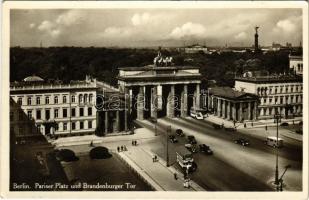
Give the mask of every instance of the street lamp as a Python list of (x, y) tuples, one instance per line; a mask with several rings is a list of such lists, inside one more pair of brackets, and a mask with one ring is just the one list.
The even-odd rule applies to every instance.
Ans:
[(166, 132), (166, 166), (169, 167), (169, 147), (168, 149), (169, 140), (168, 142), (169, 136), (169, 131), (171, 131), (171, 126), (168, 126)]
[(279, 113), (277, 111), (276, 114), (274, 116), (275, 122), (277, 123), (276, 136), (276, 164), (275, 179), (275, 185), (277, 186), (277, 190), (278, 190), (279, 182), (278, 173), (279, 175), (278, 164), (278, 139), (279, 129), (278, 131), (279, 125), (279, 121), (281, 118), (281, 114), (277, 114)]
[(283, 191), (283, 177), (287, 170), (287, 169), (291, 167), (290, 163), (289, 165), (285, 166), (285, 170), (281, 176), (279, 180), (280, 184), (280, 190), (278, 190), (278, 186), (277, 189), (278, 191)]

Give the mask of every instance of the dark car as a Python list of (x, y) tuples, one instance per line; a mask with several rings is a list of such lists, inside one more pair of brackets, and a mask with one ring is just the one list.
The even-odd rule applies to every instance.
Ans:
[(213, 129), (221, 129), (222, 127), (222, 126), (217, 124), (213, 124), (211, 125), (215, 128)]
[(183, 129), (178, 129), (174, 132), (176, 132), (176, 135), (183, 137), (184, 135), (184, 134), (182, 130)]
[(224, 131), (235, 132), (237, 129), (233, 127), (232, 127), (228, 127), (224, 128), (226, 130)]
[(279, 125), (281, 126), (288, 126), (290, 125), (286, 122), (284, 122)]
[(202, 152), (208, 155), (212, 155), (213, 153), (213, 152), (208, 145), (202, 144), (200, 144), (199, 147), (200, 152)]
[(190, 134), (187, 138), (189, 143), (192, 144), (197, 144), (195, 137), (191, 135)]
[(153, 123), (157, 123), (157, 119), (153, 117), (151, 117), (150, 116), (149, 121)]
[(196, 153), (198, 150), (197, 146), (194, 144), (193, 144), (187, 143), (189, 144), (185, 144), (185, 146), (187, 149), (193, 153)]
[(236, 144), (239, 144), (243, 146), (248, 146), (249, 144), (249, 140), (242, 138), (241, 138), (234, 140), (235, 145)]
[(170, 135), (169, 138), (170, 142), (173, 143), (177, 143), (178, 141), (174, 135)]

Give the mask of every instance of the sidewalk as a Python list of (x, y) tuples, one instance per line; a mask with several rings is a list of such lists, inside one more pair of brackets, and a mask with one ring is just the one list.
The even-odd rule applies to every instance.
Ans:
[[(177, 171), (172, 167), (167, 168), (161, 158), (157, 158), (160, 160), (157, 162), (152, 162), (152, 153), (145, 150), (142, 147), (138, 146), (136, 147), (131, 147), (125, 152), (119, 153), (129, 164), (130, 162), (132, 167), (135, 167), (135, 170), (143, 174), (144, 172), (144, 177), (149, 183), (153, 183), (156, 187), (165, 191), (206, 191), (191, 180), (190, 182), (191, 188), (184, 188), (183, 184), (184, 182), (183, 175)], [(174, 173), (177, 173), (178, 180), (174, 180)]]
[[(269, 128), (268, 132), (269, 131), (270, 133), (270, 127), (273, 127), (277, 125), (272, 118), (267, 120), (260, 120), (253, 122), (253, 126), (251, 126), (251, 122), (245, 122), (247, 126), (245, 129), (244, 124), (245, 123), (236, 123), (236, 128), (242, 132), (242, 130), (245, 134), (246, 132), (251, 131), (251, 134), (253, 134), (251, 130), (256, 131), (257, 128), (264, 128), (266, 124)], [(205, 120), (209, 122), (210, 122), (221, 125), (224, 124), (225, 127), (234, 127), (234, 123), (231, 121), (226, 120), (213, 115), (209, 115)], [(297, 134), (289, 130), (283, 129), (281, 129), (280, 134), (291, 139), (298, 140), (296, 141), (301, 141), (303, 140), (303, 136), (299, 134)], [(301, 117), (296, 117), (298, 118), (292, 119), (282, 119), (281, 123), (286, 122), (290, 124), (293, 124), (293, 120), (295, 124), (303, 120), (302, 119)]]

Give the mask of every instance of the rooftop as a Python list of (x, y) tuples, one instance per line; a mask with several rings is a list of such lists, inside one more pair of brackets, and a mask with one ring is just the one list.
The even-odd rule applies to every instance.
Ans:
[(257, 98), (257, 96), (256, 95), (243, 92), (237, 91), (232, 88), (228, 87), (216, 87), (212, 88), (209, 88), (209, 93), (215, 95), (215, 96), (219, 96), (224, 98), (233, 99), (238, 99), (251, 97), (252, 98)]
[(268, 76), (263, 76), (245, 77), (239, 77), (235, 78), (235, 81), (239, 81), (255, 83), (267, 83), (284, 82), (302, 82), (303, 80), (301, 76), (293, 75), (272, 75)]
[(199, 67), (195, 66), (161, 66), (149, 65), (145, 65), (147, 66), (137, 67), (122, 67), (118, 68), (119, 70), (128, 71), (151, 71), (162, 70), (166, 70), (183, 69), (199, 69)]

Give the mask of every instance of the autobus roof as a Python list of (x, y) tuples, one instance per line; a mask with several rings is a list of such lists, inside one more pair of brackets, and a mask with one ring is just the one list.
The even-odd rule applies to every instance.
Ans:
[[(277, 137), (273, 136), (268, 136), (267, 138), (274, 140), (277, 140)], [(280, 140), (284, 140), (283, 139), (278, 137), (278, 141)]]
[(180, 147), (182, 148), (178, 148), (176, 152), (177, 153), (181, 155), (193, 154), (184, 147)]

